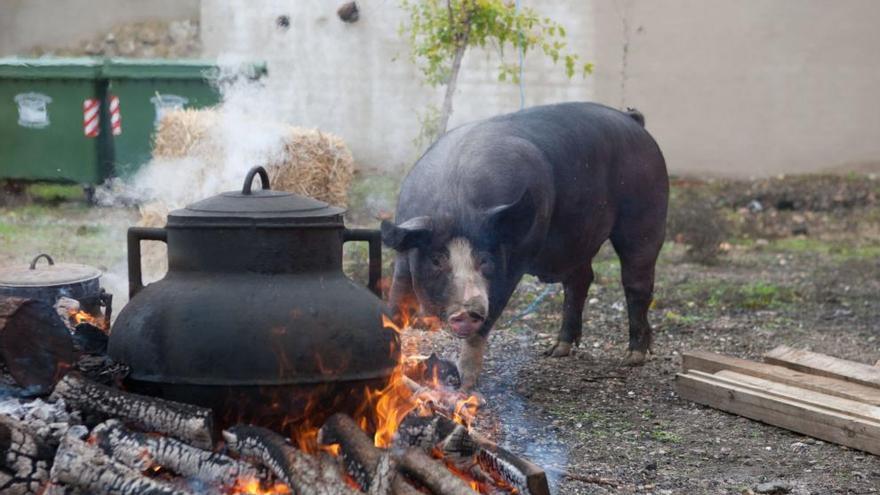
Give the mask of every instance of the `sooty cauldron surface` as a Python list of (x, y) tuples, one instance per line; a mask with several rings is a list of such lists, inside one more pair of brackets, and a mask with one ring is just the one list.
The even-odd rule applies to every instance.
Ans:
[[(360, 403), (365, 386), (381, 386), (389, 377), (400, 357), (397, 333), (383, 327), (383, 304), (375, 294), (347, 278), (342, 271), (342, 243), (361, 240), (370, 242), (370, 285), (375, 291), (381, 266), (378, 231), (345, 230), (340, 209), (310, 198), (269, 189), (268, 174), (259, 166), (249, 172), (242, 190), (224, 193), (170, 213), (165, 229), (130, 228), (129, 233), (129, 270), (131, 299), (114, 323), (109, 344), (110, 356), (131, 366), (130, 388), (172, 399), (214, 407), (219, 418), (232, 421), (249, 417), (266, 408), (276, 416), (288, 418), (302, 416), (308, 399), (346, 411), (348, 402)], [(140, 277), (140, 240), (160, 240), (168, 244), (169, 270), (164, 279), (143, 288)], [(264, 188), (252, 191), (251, 182), (258, 173)]]

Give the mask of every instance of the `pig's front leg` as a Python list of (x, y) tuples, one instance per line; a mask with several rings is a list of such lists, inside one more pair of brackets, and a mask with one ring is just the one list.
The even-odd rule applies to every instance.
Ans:
[(563, 319), (561, 328), (556, 342), (545, 354), (552, 357), (563, 357), (571, 354), (573, 348), (580, 344), (583, 322), (583, 311), (588, 291), (594, 277), (593, 269), (589, 265), (575, 272), (571, 277), (563, 282), (564, 295), (563, 308)]
[(415, 314), (416, 300), (412, 285), (412, 279), (408, 261), (404, 255), (398, 254), (395, 259), (394, 270), (389, 296), (389, 301), (388, 306), (394, 320), (397, 324), (402, 324), (402, 313), (409, 311), (411, 315)]
[(460, 391), (467, 393), (475, 388), (482, 368), (487, 340), (487, 337), (478, 333), (462, 341), (458, 366), (461, 379), (461, 384)]

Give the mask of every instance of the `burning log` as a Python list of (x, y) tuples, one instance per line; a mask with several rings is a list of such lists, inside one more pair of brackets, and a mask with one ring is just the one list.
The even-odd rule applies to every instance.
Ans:
[(238, 456), (252, 459), (268, 468), (279, 480), (286, 483), (296, 495), (354, 495), (358, 493), (347, 485), (337, 464), (334, 459), (325, 454), (309, 455), (298, 450), (290, 444), (287, 439), (268, 429), (249, 425), (238, 425), (223, 431), (223, 436), (229, 449)]
[(212, 484), (232, 486), (240, 478), (254, 479), (262, 477), (258, 469), (247, 463), (233, 459), (224, 455), (199, 449), (168, 437), (151, 435), (127, 429), (122, 423), (116, 420), (109, 420), (96, 427), (91, 434), (97, 445), (110, 457), (138, 471), (145, 471), (151, 467), (160, 466), (182, 476)]
[(106, 354), (109, 337), (102, 329), (89, 322), (83, 322), (76, 325), (73, 330), (73, 340), (75, 348), (82, 353), (85, 354), (101, 356)]
[(398, 442), (418, 447), (425, 451), (431, 451), (437, 447), (453, 465), (470, 474), (475, 480), (485, 481), (487, 476), (496, 481), (493, 484), (515, 488), (519, 493), (535, 495), (550, 495), (545, 472), (541, 468), (527, 460), (519, 457), (445, 416), (436, 413), (428, 418), (412, 414), (404, 419), (398, 432)]
[(23, 422), (10, 416), (2, 415), (0, 419), (0, 473), (0, 493), (13, 495), (38, 493), (49, 477), (49, 466), (54, 454), (54, 449), (51, 443), (51, 439), (41, 437), (34, 432)]
[(210, 409), (125, 392), (93, 382), (75, 373), (70, 373), (58, 383), (49, 399), (56, 400), (62, 397), (68, 405), (84, 412), (117, 418), (145, 431), (162, 433), (176, 438), (201, 449), (209, 450), (213, 448), (212, 430), (213, 426), (213, 417)]
[(410, 448), (400, 459), (400, 468), (403, 472), (428, 489), (436, 495), (473, 495), (474, 491), (460, 478), (448, 470), (443, 463), (432, 458), (419, 448)]
[(10, 373), (18, 384), (26, 389), (29, 394), (40, 395), (47, 393), (72, 365), (76, 358), (72, 340), (67, 327), (54, 308), (48, 304), (40, 301), (11, 297), (0, 297), (0, 354)]
[(158, 480), (150, 478), (106, 456), (99, 448), (80, 439), (86, 434), (85, 428), (73, 427), (63, 439), (55, 456), (51, 471), (52, 483), (63, 483), (80, 489), (92, 495), (106, 495), (123, 493), (127, 495), (194, 495), (189, 491), (180, 489)]
[(422, 416), (412, 413), (405, 417), (399, 426), (395, 439), (395, 443), (399, 446), (407, 446), (418, 447), (425, 451), (430, 451), (440, 442), (454, 431), (457, 424), (438, 414), (434, 414), (427, 416)]
[(455, 363), (446, 359), (440, 357), (435, 353), (433, 353), (425, 359), (423, 356), (410, 356), (404, 364), (405, 368), (404, 371), (407, 377), (420, 384), (425, 383), (431, 383), (453, 389), (458, 389), (461, 385), (461, 380), (459, 371)]
[(368, 436), (355, 422), (351, 417), (341, 414), (335, 414), (327, 420), (319, 431), (318, 440), (322, 445), (339, 445), (339, 453), (346, 467), (347, 471), (362, 489), (371, 493), (392, 493), (396, 495), (417, 495), (421, 493), (401, 477), (397, 476), (396, 467), (388, 454), (379, 449)]

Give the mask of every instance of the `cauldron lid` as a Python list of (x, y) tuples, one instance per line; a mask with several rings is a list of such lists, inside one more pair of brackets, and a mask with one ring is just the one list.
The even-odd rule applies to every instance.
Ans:
[[(39, 254), (32, 261), (29, 266), (18, 267), (0, 270), (0, 286), (11, 287), (51, 287), (68, 285), (92, 280), (100, 277), (101, 271), (96, 268), (82, 264), (56, 263), (48, 254)], [(39, 258), (46, 258), (48, 265), (38, 265)]]
[[(342, 214), (344, 210), (315, 199), (289, 192), (271, 190), (267, 172), (263, 167), (254, 167), (247, 174), (242, 191), (229, 191), (194, 203), (182, 209), (169, 213), (168, 225), (183, 224), (190, 224), (194, 222), (207, 221), (214, 223), (225, 220), (234, 221), (246, 220), (259, 223), (261, 221), (272, 223), (282, 222), (286, 225), (342, 224)], [(257, 174), (261, 177), (262, 189), (252, 191), (252, 181)]]

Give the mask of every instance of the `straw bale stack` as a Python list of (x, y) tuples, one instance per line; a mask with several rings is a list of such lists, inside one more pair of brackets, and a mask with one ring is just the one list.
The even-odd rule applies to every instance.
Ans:
[[(279, 160), (264, 165), (269, 172), (273, 188), (305, 195), (339, 206), (345, 206), (347, 202), (347, 192), (354, 171), (352, 154), (341, 137), (314, 129), (283, 125), (286, 136), (284, 140), (284, 151)], [(206, 164), (205, 174), (211, 173), (210, 164), (221, 163), (224, 156), (224, 143), (217, 142), (210, 130), (218, 125), (219, 115), (217, 111), (209, 109), (195, 110), (188, 109), (166, 113), (159, 126), (154, 142), (154, 157), (169, 159), (190, 157), (199, 159)]]

